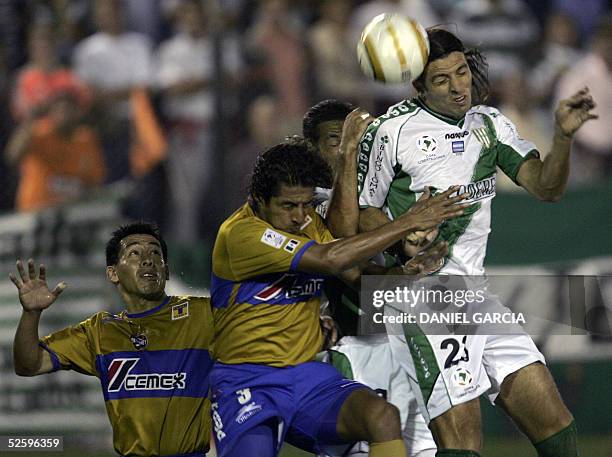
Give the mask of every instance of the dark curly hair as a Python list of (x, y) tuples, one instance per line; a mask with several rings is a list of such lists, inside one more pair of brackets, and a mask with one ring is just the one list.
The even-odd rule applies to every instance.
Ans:
[(167, 261), (168, 255), (168, 251), (166, 243), (162, 237), (156, 224), (141, 221), (127, 224), (119, 227), (115, 230), (106, 245), (106, 266), (113, 266), (117, 264), (119, 258), (120, 246), (121, 240), (130, 235), (141, 234), (150, 235), (159, 241), (162, 251), (163, 260)]
[(268, 203), (270, 198), (277, 195), (282, 184), (290, 186), (319, 187), (331, 188), (332, 184), (332, 171), (320, 155), (310, 149), (304, 140), (299, 140), (293, 137), (291, 141), (279, 144), (270, 148), (258, 156), (251, 178), (249, 191), (252, 202), (255, 206), (258, 199)]
[[(472, 97), (474, 105), (481, 104), (487, 101), (490, 91), (490, 85), (488, 79), (488, 64), (484, 55), (482, 55), (478, 49), (470, 49), (465, 47), (460, 39), (452, 33), (441, 28), (428, 28), (427, 33), (430, 45), (430, 50), (427, 64), (444, 57), (453, 52), (462, 52), (465, 56), (470, 70), (472, 74)], [(425, 70), (421, 75), (414, 83), (415, 89), (422, 91), (425, 86)]]
[(322, 122), (338, 120), (344, 121), (347, 116), (355, 107), (349, 103), (333, 99), (327, 99), (318, 103), (310, 108), (303, 117), (302, 127), (303, 137), (307, 140), (317, 143), (319, 139), (318, 127)]

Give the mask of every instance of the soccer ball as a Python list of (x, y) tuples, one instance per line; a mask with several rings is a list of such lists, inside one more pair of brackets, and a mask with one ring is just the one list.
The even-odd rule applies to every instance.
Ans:
[(357, 47), (357, 56), (362, 70), (367, 77), (385, 83), (393, 84), (411, 82), (418, 78), (424, 70), (429, 54), (429, 42), (426, 31), (418, 22), (411, 18), (397, 14), (382, 14), (377, 16), (365, 26)]

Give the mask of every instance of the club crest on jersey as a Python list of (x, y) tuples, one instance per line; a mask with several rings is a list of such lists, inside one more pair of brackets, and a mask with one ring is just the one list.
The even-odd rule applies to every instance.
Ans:
[(437, 150), (438, 146), (436, 139), (428, 135), (423, 135), (417, 139), (417, 148), (426, 154), (432, 154)]
[(141, 332), (141, 333), (136, 334), (129, 337), (136, 350), (141, 351), (139, 350), (143, 350), (147, 347), (148, 343), (148, 342), (146, 334)]
[(189, 306), (188, 308), (189, 302), (185, 301), (172, 306), (171, 312), (172, 320), (176, 320), (188, 317), (189, 315)]
[(108, 368), (108, 375), (109, 381), (107, 390), (110, 392), (117, 392), (123, 389), (130, 391), (143, 390), (141, 391), (164, 390), (185, 389), (186, 381), (186, 373), (153, 373), (131, 374), (131, 372), (141, 359), (138, 358), (117, 358), (112, 361)]
[(491, 145), (491, 141), (487, 132), (487, 128), (482, 127), (472, 130), (472, 131), (477, 139), (485, 148), (489, 148)]

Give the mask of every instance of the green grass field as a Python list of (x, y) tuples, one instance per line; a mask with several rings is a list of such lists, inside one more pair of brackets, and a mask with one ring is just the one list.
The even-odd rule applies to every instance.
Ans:
[[(483, 457), (535, 457), (536, 453), (526, 439), (522, 438), (517, 440), (501, 439), (485, 439), (485, 447), (482, 453)], [(580, 453), (581, 457), (612, 457), (612, 436), (603, 437), (587, 436), (580, 436), (579, 441)], [(12, 455), (19, 457), (116, 457), (117, 454), (106, 452), (90, 452), (82, 450), (68, 450), (63, 452), (38, 452), (32, 453), (22, 452), (8, 453), (10, 452), (2, 453), (3, 456), (9, 457)], [(285, 446), (281, 452), (280, 457), (306, 457), (313, 455), (301, 451), (290, 446)]]

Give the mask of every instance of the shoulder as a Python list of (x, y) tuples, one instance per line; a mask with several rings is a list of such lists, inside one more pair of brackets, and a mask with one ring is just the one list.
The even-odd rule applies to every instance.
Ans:
[(486, 105), (475, 105), (469, 110), (468, 115), (486, 115), (495, 118), (501, 116), (501, 112), (496, 108)]
[(370, 124), (363, 139), (365, 142), (372, 141), (375, 137), (387, 134), (395, 135), (403, 125), (417, 114), (421, 109), (417, 104), (410, 100), (405, 100), (397, 104), (391, 106), (386, 113), (380, 116)]
[(96, 33), (84, 39), (76, 46), (75, 51), (75, 56), (80, 58), (89, 57), (93, 53), (102, 50), (106, 49), (110, 44), (108, 37), (102, 33)]
[(137, 49), (143, 51), (149, 51), (151, 48), (151, 41), (147, 36), (140, 33), (134, 32), (129, 32), (122, 35), (119, 43), (124, 46), (133, 49)]

